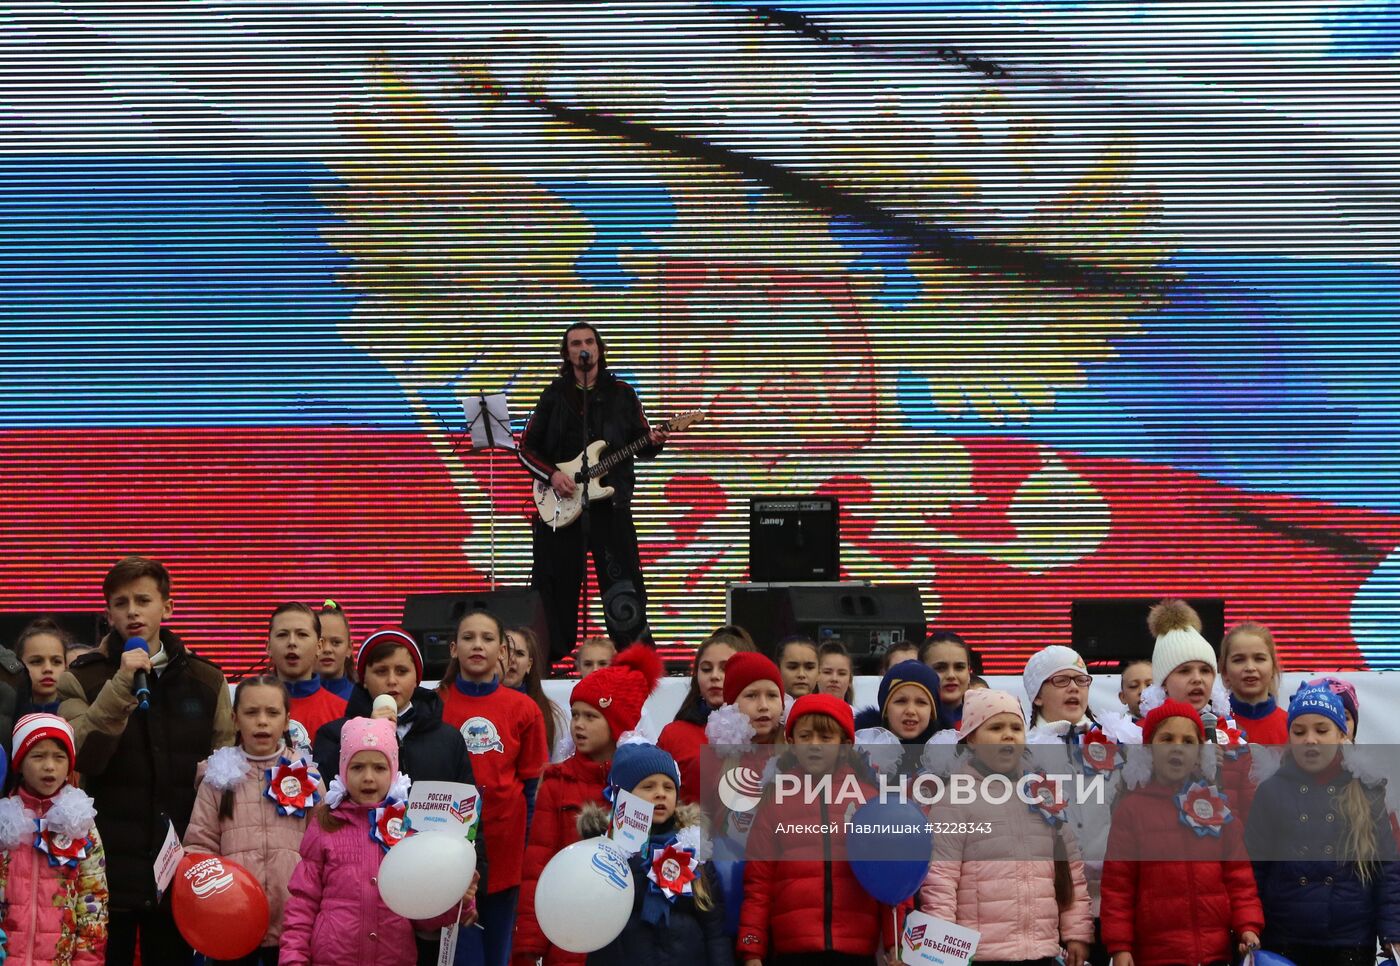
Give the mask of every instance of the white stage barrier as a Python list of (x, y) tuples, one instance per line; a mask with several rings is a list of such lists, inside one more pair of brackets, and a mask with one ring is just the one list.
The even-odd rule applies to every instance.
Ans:
[[(1334, 672), (1333, 676), (1351, 681), (1357, 690), (1360, 709), (1359, 743), (1400, 744), (1400, 671), (1379, 672)], [(669, 677), (663, 679), (645, 706), (640, 730), (654, 739), (665, 724), (671, 721), (689, 686), (689, 678)], [(1091, 710), (1125, 711), (1118, 701), (1119, 675), (1095, 675), (1090, 697)], [(855, 678), (856, 709), (874, 705), (880, 678), (871, 676)], [(568, 696), (576, 680), (558, 679), (543, 682), (546, 694), (563, 709), (567, 720)], [(993, 688), (1008, 690), (1021, 697), (1023, 704), (1027, 704), (1020, 676), (991, 676), (987, 679)], [(1302, 682), (1318, 674), (1285, 674), (1281, 698), (1283, 705)]]

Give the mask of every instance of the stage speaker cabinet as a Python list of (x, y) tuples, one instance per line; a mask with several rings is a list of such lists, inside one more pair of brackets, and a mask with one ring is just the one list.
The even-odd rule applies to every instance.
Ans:
[(474, 593), (448, 593), (407, 595), (404, 605), (402, 625), (419, 643), (425, 666), (425, 680), (430, 682), (441, 677), (447, 666), (451, 644), (462, 616), (476, 610), (488, 610), (500, 619), (507, 628), (523, 626), (532, 630), (543, 647), (548, 647), (549, 635), (541, 597), (535, 590), (527, 588), (499, 588), (494, 591)]
[[(1150, 659), (1156, 643), (1147, 626), (1147, 613), (1161, 598), (1076, 599), (1071, 605), (1071, 630), (1072, 646), (1090, 666), (1115, 668), (1125, 661)], [(1225, 631), (1225, 600), (1217, 598), (1186, 598), (1201, 618), (1203, 638), (1217, 651)]]
[(840, 573), (839, 549), (840, 545), (839, 508), (837, 499), (822, 497), (764, 498), (750, 499), (749, 554), (750, 581), (762, 582), (837, 581)]
[(918, 645), (926, 633), (926, 619), (918, 586), (911, 584), (870, 585), (863, 583), (837, 583), (815, 584), (790, 583), (786, 584), (733, 584), (729, 589), (729, 620), (751, 632), (761, 651), (773, 658), (776, 643), (786, 637), (802, 635), (818, 642), (838, 641), (844, 645), (862, 669), (874, 663), (892, 646), (909, 640)]

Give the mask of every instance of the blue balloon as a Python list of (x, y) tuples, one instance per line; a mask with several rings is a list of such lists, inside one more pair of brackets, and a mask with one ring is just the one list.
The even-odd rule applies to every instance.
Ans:
[(1254, 966), (1296, 966), (1293, 960), (1278, 954), (1262, 950), (1256, 950), (1253, 955), (1253, 960)]
[(900, 904), (914, 895), (923, 883), (932, 860), (933, 836), (926, 827), (928, 818), (912, 803), (869, 802), (855, 812), (850, 821), (853, 827), (846, 837), (847, 858), (854, 874), (867, 893), (879, 902), (892, 906)]

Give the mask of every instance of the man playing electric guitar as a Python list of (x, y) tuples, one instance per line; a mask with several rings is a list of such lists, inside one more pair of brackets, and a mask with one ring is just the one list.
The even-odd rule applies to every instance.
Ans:
[[(569, 654), (576, 643), (579, 601), (587, 552), (592, 554), (599, 590), (604, 599), (609, 634), (620, 649), (646, 633), (646, 597), (631, 506), (635, 475), (631, 458), (608, 470), (607, 482), (615, 491), (610, 500), (592, 502), (586, 519), (555, 530), (536, 515), (533, 524), (533, 559), (531, 586), (540, 593), (546, 611), (552, 661)], [(635, 389), (607, 371), (607, 345), (592, 324), (577, 323), (569, 327), (560, 343), (561, 373), (543, 392), (521, 436), (518, 452), (522, 464), (538, 480), (551, 486), (559, 497), (571, 497), (580, 485), (556, 466), (575, 457), (591, 441), (604, 440), (610, 448), (620, 448), (637, 438), (648, 437), (649, 444), (636, 452), (636, 458), (651, 459), (658, 455), (667, 437), (666, 430), (651, 428)]]

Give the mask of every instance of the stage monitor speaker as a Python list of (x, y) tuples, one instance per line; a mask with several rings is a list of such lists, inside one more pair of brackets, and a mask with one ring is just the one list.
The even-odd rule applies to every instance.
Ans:
[(776, 643), (786, 637), (801, 635), (819, 642), (838, 641), (848, 649), (861, 672), (870, 669), (891, 646), (906, 641), (921, 642), (927, 627), (919, 588), (912, 584), (871, 585), (862, 583), (837, 583), (815, 584), (792, 583), (771, 585), (737, 583), (729, 588), (729, 621), (747, 629), (763, 652), (773, 658)]
[(549, 635), (541, 597), (535, 590), (527, 588), (499, 588), (494, 591), (467, 593), (416, 594), (405, 597), (402, 625), (419, 643), (425, 666), (425, 680), (429, 682), (442, 677), (448, 663), (450, 645), (462, 616), (476, 610), (487, 610), (500, 618), (507, 628), (523, 626), (533, 631), (543, 646), (548, 647)]
[(749, 549), (749, 579), (754, 582), (803, 581), (839, 581), (840, 565), (839, 505), (836, 499), (821, 497), (755, 498), (750, 500)]
[[(1147, 615), (1152, 606), (1159, 602), (1160, 598), (1077, 599), (1071, 603), (1071, 629), (1072, 645), (1089, 665), (1101, 668), (1118, 665), (1127, 660), (1150, 660), (1156, 642), (1147, 627)], [(1201, 618), (1203, 637), (1216, 649), (1225, 634), (1225, 600), (1217, 598), (1186, 598)]]

